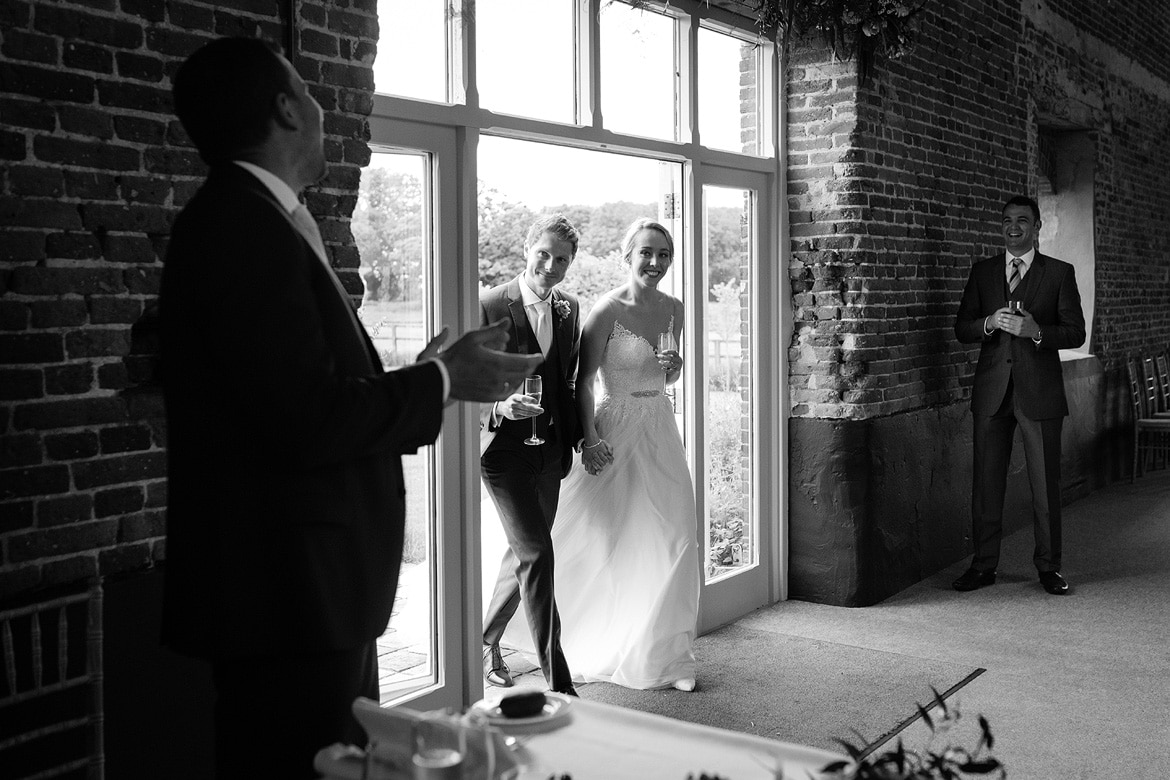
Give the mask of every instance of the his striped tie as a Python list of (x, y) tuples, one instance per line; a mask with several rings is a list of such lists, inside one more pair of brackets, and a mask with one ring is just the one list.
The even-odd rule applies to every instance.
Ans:
[(1013, 293), (1021, 280), (1021, 266), (1023, 265), (1023, 261), (1017, 257), (1013, 257), (1012, 262), (1012, 272), (1009, 281), (1009, 294)]

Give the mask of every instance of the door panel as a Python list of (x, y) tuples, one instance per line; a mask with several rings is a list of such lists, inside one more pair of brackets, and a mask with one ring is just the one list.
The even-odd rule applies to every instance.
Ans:
[[(358, 249), (365, 292), (359, 314), (377, 348), (385, 369), (413, 363), (425, 345), (446, 323), (458, 324), (462, 305), (454, 286), (442, 283), (456, 264), (454, 243), (445, 238), (439, 226), (454, 223), (456, 190), (454, 130), (383, 119), (370, 122), (377, 126), (371, 162), (363, 171), (352, 227)], [(443, 474), (458, 473), (460, 421), (449, 411), (437, 444), (402, 457), (407, 496), (405, 544), (395, 607), (388, 629), (378, 642), (382, 705), (410, 703), (412, 707), (459, 706), (463, 698), (462, 646), (463, 540), (459, 518), (464, 516), (457, 480), (444, 480)]]
[(759, 261), (771, 239), (769, 226), (759, 216), (769, 213), (768, 177), (708, 168), (696, 176), (701, 220), (693, 277), (702, 293), (691, 294), (689, 302), (704, 336), (692, 346), (691, 364), (700, 367), (692, 381), (695, 458), (700, 545), (703, 568), (700, 631), (711, 630), (773, 600), (776, 519), (780, 517), (775, 478), (764, 476), (776, 473), (774, 448), (759, 443), (774, 440), (776, 411), (768, 401), (764, 376), (779, 376), (772, 359), (776, 334), (764, 312), (769, 311), (769, 270)]

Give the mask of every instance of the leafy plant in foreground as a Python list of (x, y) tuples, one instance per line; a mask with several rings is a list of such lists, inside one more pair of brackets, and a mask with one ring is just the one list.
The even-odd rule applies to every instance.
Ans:
[[(867, 754), (865, 748), (843, 740), (838, 740), (853, 761), (835, 761), (822, 768), (823, 774), (843, 780), (960, 780), (976, 776), (994, 776), (1002, 779), (1007, 777), (1005, 768), (990, 752), (994, 746), (994, 739), (987, 720), (981, 714), (978, 719), (981, 735), (973, 751), (949, 743), (937, 750), (933, 749), (936, 740), (944, 736), (960, 722), (960, 712), (958, 706), (949, 707), (940, 693), (932, 687), (934, 702), (930, 709), (918, 704), (918, 711), (931, 733), (926, 747), (920, 751), (906, 748), (900, 737), (894, 748), (878, 753)], [(932, 718), (930, 712), (937, 709), (942, 717)]]

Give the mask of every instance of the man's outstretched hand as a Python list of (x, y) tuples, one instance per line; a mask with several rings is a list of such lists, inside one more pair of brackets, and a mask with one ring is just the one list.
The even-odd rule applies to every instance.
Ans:
[(525, 355), (503, 352), (507, 342), (507, 319), (502, 319), (492, 324), (466, 333), (445, 350), (439, 351), (448, 336), (447, 328), (430, 341), (419, 356), (420, 361), (436, 356), (446, 365), (450, 380), (450, 398), (465, 401), (486, 402), (504, 399), (523, 386), (523, 378), (534, 373), (544, 358), (540, 353)]

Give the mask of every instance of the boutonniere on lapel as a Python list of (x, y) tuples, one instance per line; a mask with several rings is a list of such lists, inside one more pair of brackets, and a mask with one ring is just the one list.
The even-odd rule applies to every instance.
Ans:
[(552, 305), (559, 319), (563, 320), (569, 317), (571, 313), (571, 309), (568, 301), (561, 299), (557, 299), (553, 301)]

